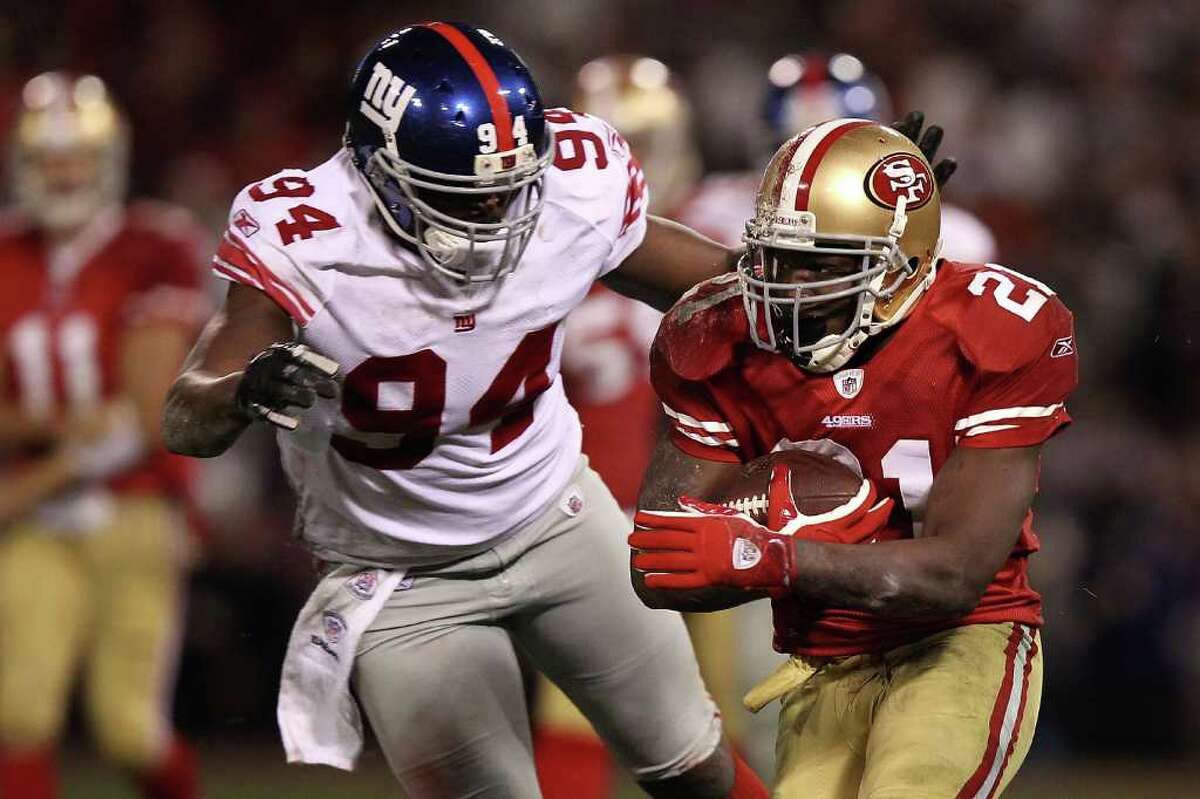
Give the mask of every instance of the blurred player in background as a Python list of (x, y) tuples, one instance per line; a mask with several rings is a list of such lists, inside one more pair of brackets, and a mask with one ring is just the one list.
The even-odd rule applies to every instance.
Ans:
[[(831, 54), (814, 50), (780, 57), (769, 69), (763, 111), (763, 124), (753, 148), (763, 164), (787, 138), (815, 124), (835, 117), (853, 117), (885, 122), (894, 118), (889, 92), (877, 76), (865, 68), (861, 60), (848, 53)], [(706, 177), (677, 212), (676, 219), (730, 246), (740, 245), (745, 228), (744, 209), (752, 208), (762, 172), (758, 168), (739, 173), (714, 174)], [(968, 211), (948, 203), (942, 203), (943, 252), (950, 257), (979, 264), (996, 258), (995, 238), (985, 224)]]
[[(738, 273), (708, 280), (666, 314), (652, 353), (652, 378), (674, 428), (659, 446), (642, 492), (631, 546), (639, 595), (652, 607), (711, 610), (771, 597), (776, 648), (792, 657), (745, 699), (752, 711), (781, 698), (775, 796), (837, 799), (860, 797), (994, 797), (1004, 790), (1029, 750), (1041, 698), (1040, 597), (1028, 584), (1028, 559), (1039, 547), (1030, 508), (1037, 489), (1042, 444), (1070, 422), (1064, 403), (1078, 381), (1072, 315), (1048, 286), (1004, 267), (940, 259), (939, 185), (945, 177), (904, 134), (860, 119), (835, 119), (794, 136), (780, 148), (764, 173)], [(740, 465), (789, 447), (831, 456), (864, 478), (859, 495), (820, 517), (802, 516), (791, 501), (791, 478), (786, 469), (771, 482), (766, 527), (727, 508), (680, 497), (709, 497)]]
[(105, 758), (133, 773), (144, 797), (175, 799), (199, 795), (195, 757), (172, 729), (170, 713), (181, 625), (187, 542), (183, 510), (187, 463), (163, 451), (159, 439), (162, 400), (206, 309), (199, 282), (198, 235), (185, 211), (149, 204), (124, 205), (128, 147), (127, 126), (98, 77), (45, 73), (26, 84), (11, 139), (11, 176), (16, 205), (0, 232), (0, 796), (39, 799), (56, 795), (55, 749), (61, 738), (73, 685), (81, 673), (91, 734)]

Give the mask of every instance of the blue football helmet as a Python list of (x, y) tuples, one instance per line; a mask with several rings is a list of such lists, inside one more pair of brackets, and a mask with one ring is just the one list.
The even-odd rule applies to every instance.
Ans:
[(772, 152), (793, 135), (814, 125), (831, 119), (851, 117), (885, 122), (890, 120), (891, 110), (889, 95), (881, 80), (867, 69), (859, 59), (847, 53), (828, 54), (820, 51), (808, 51), (784, 56), (775, 61), (768, 73), (768, 84), (764, 107), (764, 118), (771, 137)]
[[(461, 23), (431, 22), (399, 29), (377, 43), (358, 66), (351, 85), (345, 142), (390, 232), (415, 247), (430, 267), (461, 285), (495, 281), (514, 269), (534, 230), (542, 208), (544, 176), (553, 156), (552, 136), (544, 121), (542, 100), (530, 72), (516, 53), (490, 32)], [(456, 212), (489, 203), (493, 206), (489, 215)]]

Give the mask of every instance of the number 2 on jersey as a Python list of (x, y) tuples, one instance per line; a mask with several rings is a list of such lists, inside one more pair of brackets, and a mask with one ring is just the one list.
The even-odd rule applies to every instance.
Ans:
[(968, 287), (968, 291), (975, 296), (982, 296), (990, 282), (995, 282), (993, 296), (998, 305), (1003, 309), (1021, 318), (1030, 323), (1048, 300), (1049, 289), (1045, 294), (1032, 288), (1028, 288), (1026, 298), (1021, 302), (1014, 301), (1011, 295), (1016, 286), (1010, 278), (1001, 272), (988, 270), (977, 274)]
[[(345, 375), (342, 411), (351, 426), (369, 436), (363, 439), (334, 434), (330, 443), (345, 459), (381, 470), (412, 469), (434, 450), (441, 426), (445, 407), (447, 362), (430, 348), (404, 356), (369, 358)], [(557, 324), (526, 334), (482, 396), (470, 409), (470, 426), (475, 427), (497, 422), (491, 433), (491, 453), (495, 453), (519, 437), (533, 422), (533, 402), (552, 385), (548, 371)], [(371, 441), (370, 434), (389, 436), (386, 442)], [(522, 385), (524, 389), (522, 400), (510, 405)], [(401, 434), (400, 442), (391, 443), (390, 437)]]

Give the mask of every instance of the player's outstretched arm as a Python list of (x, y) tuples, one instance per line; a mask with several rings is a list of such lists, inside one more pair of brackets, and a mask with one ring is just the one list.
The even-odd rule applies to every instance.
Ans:
[[(741, 464), (716, 462), (693, 457), (683, 452), (672, 443), (669, 432), (661, 437), (644, 477), (637, 506), (643, 510), (679, 511), (678, 499), (681, 495), (710, 496), (716, 486), (726, 484), (741, 468)], [(647, 607), (688, 612), (711, 612), (737, 606), (767, 596), (764, 592), (747, 591), (743, 589), (721, 586), (689, 590), (660, 590), (647, 587), (645, 580), (646, 574), (634, 568), (631, 563), (631, 581), (638, 596)]]
[(958, 447), (935, 477), (920, 538), (863, 545), (830, 544), (796, 539), (794, 546), (795, 561), (791, 590), (798, 595), (826, 605), (867, 610), (884, 615), (909, 616), (957, 616), (971, 612), (1013, 548), (1036, 491), (1040, 446), (995, 449)]
[(601, 279), (608, 287), (665, 312), (685, 292), (698, 283), (734, 269), (741, 250), (730, 249), (678, 223), (657, 216), (648, 216), (646, 234), (641, 244), (614, 270)]
[(167, 448), (176, 453), (200, 457), (209, 457), (221, 454), (236, 440), (253, 418), (239, 408), (236, 400), (238, 388), (248, 363), (255, 355), (275, 342), (291, 340), (294, 336), (291, 319), (266, 295), (254, 289), (232, 283), (223, 305), (205, 326), (168, 394), (163, 414), (163, 441)]

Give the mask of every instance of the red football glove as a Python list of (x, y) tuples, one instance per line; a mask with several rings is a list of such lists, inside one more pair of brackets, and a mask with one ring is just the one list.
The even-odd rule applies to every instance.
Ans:
[(635, 551), (632, 566), (645, 574), (645, 585), (652, 589), (692, 589), (728, 585), (745, 589), (787, 589), (797, 578), (793, 538), (840, 543), (857, 543), (869, 539), (885, 525), (894, 504), (890, 498), (874, 504), (875, 489), (867, 480), (856, 498), (825, 515), (807, 517), (798, 513), (788, 491), (786, 502), (780, 496), (782, 489), (775, 487), (788, 473), (786, 468), (773, 473), (769, 520), (783, 523), (776, 533), (731, 508), (682, 496), (679, 501), (682, 512), (639, 511), (634, 518), (635, 528), (628, 541)]

